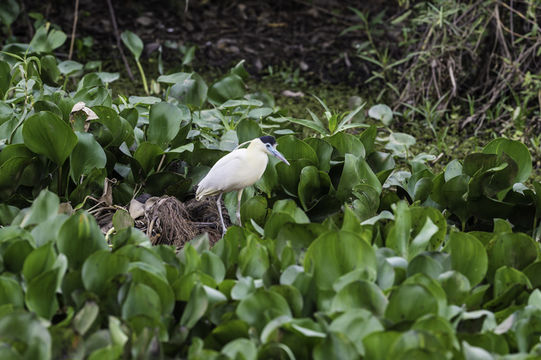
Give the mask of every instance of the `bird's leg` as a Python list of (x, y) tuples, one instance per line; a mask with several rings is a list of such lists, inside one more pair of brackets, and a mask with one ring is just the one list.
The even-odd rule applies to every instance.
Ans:
[(217, 206), (220, 217), (220, 219), (222, 227), (222, 237), (224, 237), (226, 232), (226, 228), (225, 223), (223, 217), (221, 205), (221, 201), (222, 193), (220, 193), (217, 199)]
[(238, 192), (238, 201), (236, 214), (239, 226), (242, 226), (241, 221), (240, 209), (241, 207), (241, 201), (243, 190), (244, 189), (240, 189)]

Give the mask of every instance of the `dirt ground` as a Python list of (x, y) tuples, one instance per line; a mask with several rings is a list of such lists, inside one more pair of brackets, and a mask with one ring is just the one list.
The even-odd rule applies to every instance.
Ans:
[[(119, 31), (132, 30), (144, 40), (146, 56), (152, 56), (161, 46), (164, 59), (174, 61), (183, 58), (180, 50), (170, 48), (195, 45), (197, 49), (193, 65), (196, 70), (225, 70), (244, 58), (249, 72), (256, 75), (273, 67), (286, 67), (293, 70), (299, 69), (303, 77), (331, 83), (359, 84), (369, 73), (368, 67), (355, 57), (355, 48), (363, 39), (362, 31), (354, 31), (341, 34), (347, 27), (358, 25), (359, 20), (350, 7), (355, 7), (364, 11), (369, 7), (381, 6), (380, 2), (283, 0), (271, 1), (188, 1), (188, 5), (181, 1), (112, 1)], [(76, 33), (78, 40), (88, 36), (92, 37), (92, 47), (75, 52), (76, 56), (87, 58), (78, 60), (105, 60), (112, 57), (117, 65), (122, 67), (116, 46), (114, 30), (106, 0), (96, 1), (80, 0)], [(15, 35), (23, 38), (31, 32), (32, 13), (37, 11), (68, 34), (72, 32), (75, 1), (50, 1), (46, 3), (32, 0), (24, 0), (24, 10), (23, 21), (18, 21), (14, 31)], [(63, 50), (60, 56), (67, 56), (67, 43)]]

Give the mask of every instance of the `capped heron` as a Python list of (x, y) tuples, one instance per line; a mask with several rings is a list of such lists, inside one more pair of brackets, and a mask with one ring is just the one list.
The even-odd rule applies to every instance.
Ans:
[(265, 171), (268, 161), (267, 154), (272, 155), (289, 165), (289, 163), (281, 153), (276, 148), (276, 141), (274, 137), (270, 136), (264, 136), (250, 140), (248, 148), (238, 148), (249, 142), (246, 142), (240, 145), (234, 150), (217, 161), (204, 178), (199, 182), (196, 193), (196, 199), (200, 201), (203, 197), (219, 194), (217, 201), (217, 205), (220, 217), (223, 235), (226, 229), (222, 213), (221, 204), (221, 198), (223, 193), (238, 190), (238, 201), (236, 215), (240, 225), (240, 205), (243, 189), (253, 184), (259, 180)]

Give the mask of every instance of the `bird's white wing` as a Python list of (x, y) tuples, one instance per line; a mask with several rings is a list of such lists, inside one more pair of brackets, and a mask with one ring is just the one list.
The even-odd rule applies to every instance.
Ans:
[(239, 149), (228, 154), (217, 161), (206, 176), (202, 179), (198, 185), (197, 193), (197, 197), (200, 198), (207, 195), (213, 195), (222, 192), (236, 190), (242, 187), (243, 175), (245, 171), (245, 157), (246, 159), (245, 149)]

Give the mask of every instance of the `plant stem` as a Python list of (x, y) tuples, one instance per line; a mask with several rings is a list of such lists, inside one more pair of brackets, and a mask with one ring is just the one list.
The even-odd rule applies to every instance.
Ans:
[(62, 165), (59, 165), (59, 168), (57, 182), (57, 193), (60, 198), (61, 193), (61, 189), (62, 173)]
[(147, 96), (148, 94), (149, 96), (149, 92), (146, 77), (143, 69), (140, 62), (137, 60), (136, 59), (136, 63), (140, 73), (143, 83), (144, 90)]

